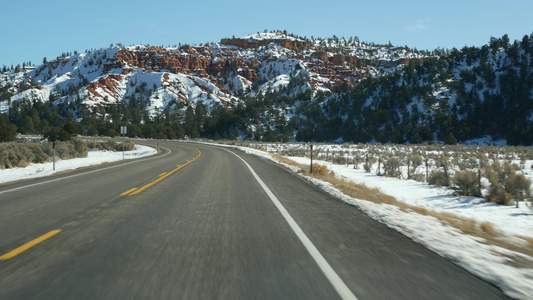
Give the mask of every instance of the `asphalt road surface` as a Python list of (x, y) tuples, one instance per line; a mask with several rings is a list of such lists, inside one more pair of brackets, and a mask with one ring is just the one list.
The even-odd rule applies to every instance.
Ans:
[(167, 142), (160, 142), (163, 152), (152, 157), (87, 168), (43, 178), (0, 185), (0, 299), (506, 299), (501, 291), (383, 225), (371, 219), (357, 209), (334, 198), (273, 163), (234, 150), (205, 145)]

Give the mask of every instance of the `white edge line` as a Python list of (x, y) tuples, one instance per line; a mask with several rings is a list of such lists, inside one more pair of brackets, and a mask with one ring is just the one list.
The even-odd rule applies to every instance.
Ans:
[(254, 177), (264, 190), (283, 216), (291, 228), (295, 233), (308, 251), (324, 274), (333, 286), (342, 299), (358, 300), (352, 292), (333, 269), (300, 227), (281, 203), (261, 179), (249, 164), (245, 160), (235, 153), (226, 149), (223, 149), (233, 154), (243, 161)]
[[(169, 152), (160, 156), (136, 159), (132, 161), (117, 165), (90, 171), (59, 178), (45, 181), (37, 183), (27, 185), (23, 185), (23, 186), (2, 191), (0, 191), (0, 194), (8, 193), (11, 192), (31, 187), (45, 184), (58, 181), (89, 174), (98, 172), (127, 165), (140, 162), (141, 161), (149, 160), (163, 157), (173, 152), (168, 148), (162, 147), (158, 148), (163, 148), (168, 150)], [(69, 170), (74, 171), (76, 169), (71, 169)], [(91, 167), (89, 165), (83, 167)], [(116, 162), (118, 161), (113, 161)], [(49, 176), (54, 174), (54, 173)]]

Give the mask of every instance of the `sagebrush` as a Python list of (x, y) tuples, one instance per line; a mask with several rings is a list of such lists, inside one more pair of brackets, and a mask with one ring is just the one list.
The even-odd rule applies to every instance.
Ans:
[[(25, 167), (34, 163), (44, 163), (52, 160), (53, 154), (53, 144), (47, 141), (35, 142), (24, 140), (19, 140), (14, 142), (10, 142), (0, 143), (0, 169), (5, 169), (21, 167)], [(67, 141), (61, 141), (55, 142), (55, 155), (56, 159), (65, 160), (75, 158), (87, 157), (88, 151), (93, 150), (122, 151), (123, 144), (112, 141), (94, 141), (86, 142), (79, 139), (72, 139)], [(135, 146), (133, 142), (128, 141), (124, 143), (124, 150), (129, 151), (133, 150)]]

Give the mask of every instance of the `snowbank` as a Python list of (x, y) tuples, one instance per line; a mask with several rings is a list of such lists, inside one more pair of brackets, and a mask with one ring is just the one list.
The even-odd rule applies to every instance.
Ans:
[[(33, 164), (24, 168), (17, 168), (0, 170), (0, 183), (11, 181), (48, 176), (55, 173), (87, 166), (122, 160), (123, 156), (123, 152), (101, 151), (89, 151), (87, 158), (78, 158), (66, 160), (61, 160), (56, 162), (55, 171), (53, 169), (53, 163), (51, 162), (40, 164)], [(155, 154), (157, 151), (153, 148), (141, 145), (135, 145), (135, 150), (124, 152), (124, 159), (134, 159)]]

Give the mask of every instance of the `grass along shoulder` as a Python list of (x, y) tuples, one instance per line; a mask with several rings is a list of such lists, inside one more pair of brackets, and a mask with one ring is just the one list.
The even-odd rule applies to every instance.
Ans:
[[(406, 212), (412, 212), (437, 218), (441, 223), (455, 228), (466, 234), (484, 239), (483, 243), (496, 246), (521, 253), (533, 257), (533, 239), (528, 237), (518, 236), (510, 237), (494, 228), (491, 223), (487, 222), (480, 223), (472, 219), (467, 218), (444, 212), (439, 212), (401, 202), (392, 196), (382, 193), (379, 189), (371, 188), (336, 177), (334, 173), (328, 170), (326, 166), (315, 164), (313, 166), (313, 173), (309, 173), (309, 166), (300, 164), (280, 155), (275, 154), (271, 156), (278, 161), (299, 168), (298, 173), (330, 183), (336, 188), (345, 194), (351, 197), (380, 204), (386, 204), (393, 205)], [(533, 264), (524, 266), (524, 262), (517, 257), (509, 257), (511, 263), (518, 263), (523, 267), (533, 268)], [(515, 242), (517, 239), (523, 241), (521, 245)]]

